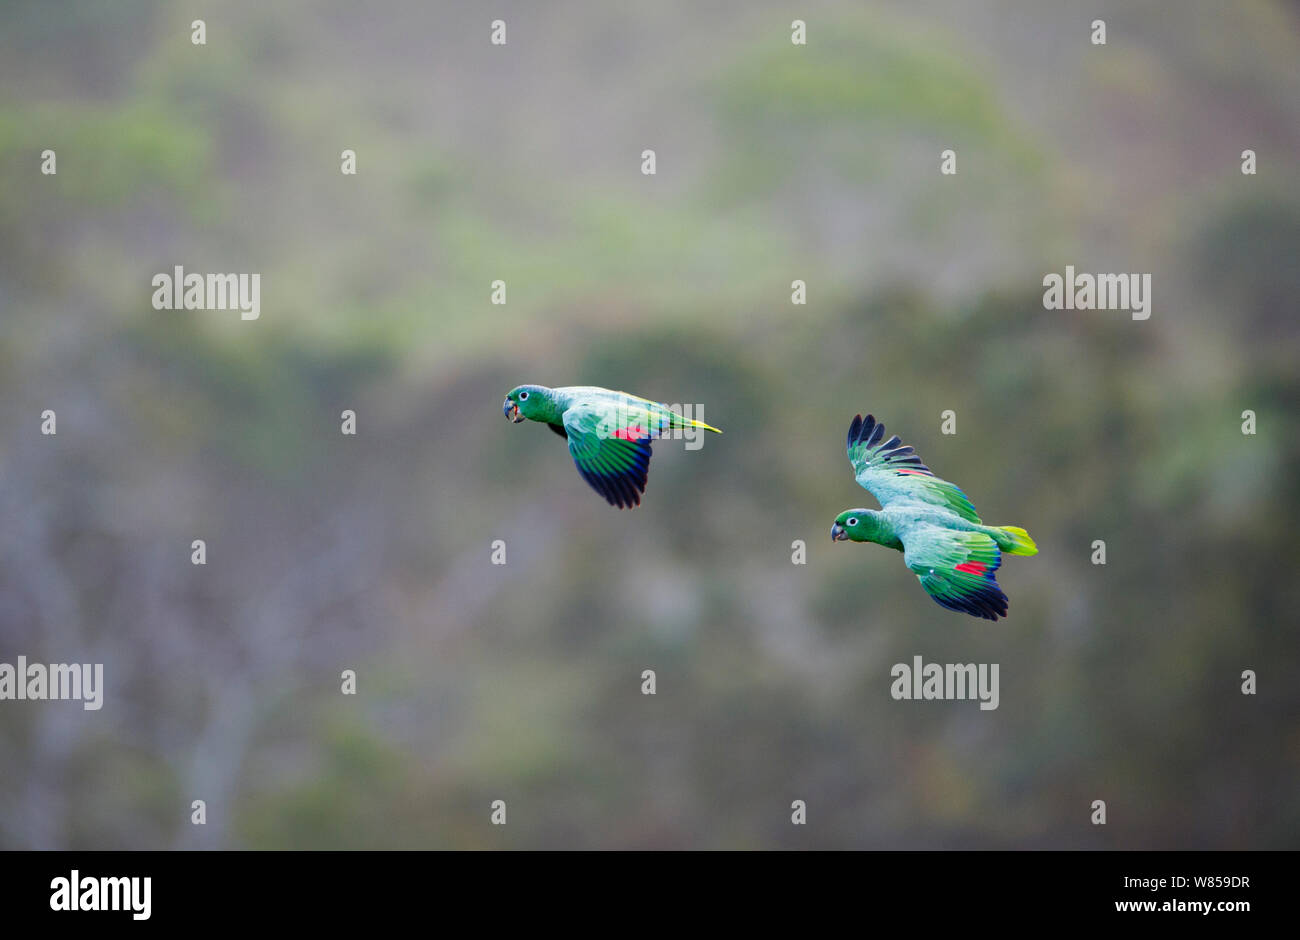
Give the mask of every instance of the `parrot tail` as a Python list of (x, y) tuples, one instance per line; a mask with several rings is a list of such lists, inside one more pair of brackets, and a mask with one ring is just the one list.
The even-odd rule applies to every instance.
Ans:
[(1030, 556), (1037, 554), (1038, 550), (1036, 544), (1025, 529), (1014, 526), (1000, 526), (995, 528), (998, 534), (994, 536), (1000, 549), (1010, 554)]
[(684, 417), (676, 412), (669, 411), (670, 426), (676, 428), (694, 428), (711, 431), (719, 434), (724, 433), (719, 429), (714, 427), (702, 421)]

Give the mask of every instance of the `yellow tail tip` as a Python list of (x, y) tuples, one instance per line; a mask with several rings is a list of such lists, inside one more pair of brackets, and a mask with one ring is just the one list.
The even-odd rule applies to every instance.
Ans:
[(1035, 542), (1026, 530), (1017, 526), (1000, 526), (999, 529), (1012, 537), (1012, 543), (1006, 550), (1009, 554), (1029, 556), (1037, 554), (1038, 550)]

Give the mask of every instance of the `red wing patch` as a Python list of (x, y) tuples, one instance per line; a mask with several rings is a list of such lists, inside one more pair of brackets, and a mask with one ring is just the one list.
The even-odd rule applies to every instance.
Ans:
[(987, 566), (981, 562), (969, 561), (954, 566), (954, 570), (983, 576), (987, 570)]
[(899, 475), (914, 475), (931, 476), (933, 475), (925, 471), (906, 469), (901, 469), (896, 471)]
[(638, 424), (615, 430), (612, 435), (614, 438), (632, 441), (637, 441), (649, 436), (648, 432)]

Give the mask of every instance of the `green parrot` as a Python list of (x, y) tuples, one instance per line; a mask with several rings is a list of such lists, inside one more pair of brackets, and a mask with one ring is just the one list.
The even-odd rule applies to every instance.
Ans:
[(723, 433), (704, 422), (685, 418), (665, 405), (621, 392), (594, 386), (550, 388), (538, 385), (522, 385), (509, 392), (502, 407), (506, 418), (517, 424), (527, 419), (547, 424), (554, 432), (567, 439), (569, 451), (582, 478), (606, 500), (621, 509), (640, 505), (640, 495), (645, 491), (651, 452), (650, 441), (677, 430), (698, 429)]
[(831, 530), (832, 539), (876, 543), (904, 552), (904, 561), (936, 603), (948, 609), (995, 621), (1007, 614), (1008, 600), (994, 578), (1003, 553), (1032, 556), (1038, 547), (1022, 527), (983, 525), (968, 497), (955, 485), (935, 476), (910, 446), (904, 446), (896, 435), (884, 441), (884, 427), (871, 414), (855, 416), (847, 434), (847, 453), (857, 481), (881, 503), (882, 511), (858, 508), (839, 513)]

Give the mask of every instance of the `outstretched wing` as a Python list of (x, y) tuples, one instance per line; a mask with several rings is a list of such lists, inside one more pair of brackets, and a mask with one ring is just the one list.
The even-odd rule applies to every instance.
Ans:
[(902, 534), (905, 564), (917, 575), (922, 586), (938, 604), (948, 609), (991, 620), (1007, 616), (1008, 600), (996, 580), (995, 574), (1001, 563), (1001, 554), (992, 537), (976, 532), (959, 532), (928, 524), (909, 526)]
[(637, 506), (647, 484), (648, 466), (651, 454), (649, 430), (642, 426), (612, 427), (606, 409), (590, 403), (577, 403), (564, 412), (563, 419), (569, 450), (583, 479), (612, 505), (622, 508)]
[(949, 509), (964, 519), (979, 524), (981, 520), (967, 497), (956, 485), (936, 477), (915, 452), (913, 447), (904, 445), (896, 435), (885, 440), (885, 427), (869, 414), (864, 418), (860, 415), (855, 416), (847, 434), (847, 453), (858, 483), (874, 495), (883, 508), (901, 501), (915, 501)]

